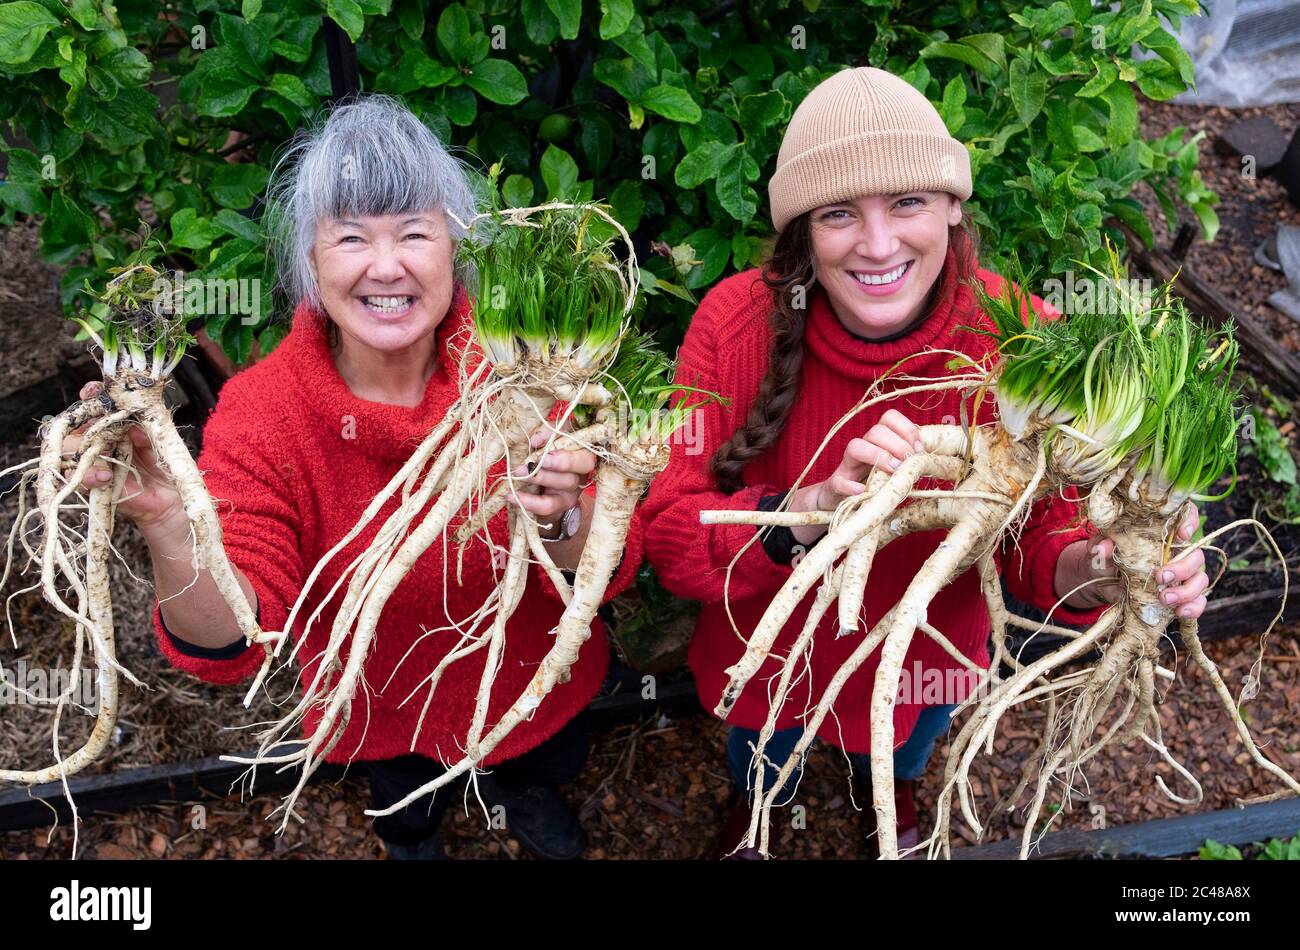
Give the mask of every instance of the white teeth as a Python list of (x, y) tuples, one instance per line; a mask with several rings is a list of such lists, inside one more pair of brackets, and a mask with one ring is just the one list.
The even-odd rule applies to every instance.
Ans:
[(368, 296), (362, 298), (366, 306), (375, 310), (396, 312), (404, 309), (415, 299), (409, 296), (387, 297)]
[(886, 284), (894, 282), (901, 278), (907, 269), (908, 265), (906, 263), (893, 271), (880, 275), (869, 275), (853, 272), (853, 274), (860, 283), (874, 285)]

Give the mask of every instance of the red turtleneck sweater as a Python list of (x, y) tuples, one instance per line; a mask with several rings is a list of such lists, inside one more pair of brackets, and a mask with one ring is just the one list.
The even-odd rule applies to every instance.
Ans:
[[(906, 364), (908, 376), (950, 376), (942, 349), (956, 349), (978, 359), (993, 347), (989, 337), (956, 329), (960, 324), (994, 326), (978, 308), (971, 289), (958, 281), (954, 253), (949, 252), (935, 309), (917, 329), (896, 341), (871, 343), (853, 335), (837, 320), (821, 287), (810, 294), (800, 392), (779, 441), (743, 469), (744, 489), (728, 496), (718, 490), (708, 470), (712, 454), (744, 423), (769, 364), (771, 297), (756, 268), (723, 279), (705, 297), (692, 320), (679, 355), (678, 381), (728, 396), (726, 407), (714, 403), (699, 411), (696, 452), (674, 451), (669, 467), (656, 479), (642, 508), (646, 555), (669, 592), (703, 602), (688, 657), (704, 707), (713, 709), (727, 680), (724, 670), (739, 658), (745, 645), (732, 627), (723, 599), (728, 564), (757, 531), (753, 526), (702, 526), (698, 514), (705, 509), (754, 510), (762, 497), (788, 491), (833, 425), (859, 400), (865, 389), (902, 357), (920, 353)], [(1060, 551), (1089, 532), (1076, 504), (1052, 496), (1035, 506), (1015, 552), (997, 557), (1015, 597), (1046, 611), (1055, 604), (1054, 573)], [(930, 606), (927, 618), (971, 660), (987, 668), (989, 620), (974, 567), (943, 589)], [(842, 460), (848, 441), (865, 433), (892, 406), (920, 426), (959, 419), (959, 393), (928, 392), (870, 407), (832, 439), (802, 484), (813, 484), (830, 476)], [(870, 627), (896, 602), (944, 534), (926, 531), (894, 541), (873, 564), (863, 606)], [(741, 635), (748, 637), (793, 567), (775, 563), (758, 540), (733, 565), (729, 590), (731, 614)], [(802, 677), (782, 711), (776, 728), (796, 727), (863, 634), (835, 638), (838, 622), (832, 607), (815, 636), (810, 675)], [(820, 731), (821, 737), (852, 753), (869, 752), (869, 706), (879, 649), (849, 681)], [(739, 698), (728, 721), (745, 728), (760, 729), (768, 715), (768, 679), (780, 673), (778, 661), (769, 658)], [(962, 687), (967, 678), (945, 674), (963, 669), (928, 637), (916, 636), (907, 655), (904, 671), (936, 669)], [(937, 703), (916, 689), (895, 707), (895, 747), (905, 743), (924, 705)], [(792, 613), (775, 645), (774, 654), (784, 656), (801, 630), (816, 589)], [(1101, 609), (1082, 613), (1057, 606), (1052, 620), (1083, 624), (1099, 618)], [(1002, 278), (981, 269), (977, 275), (991, 292), (997, 294)], [(992, 400), (983, 400), (976, 420), (993, 422)], [(960, 690), (942, 702), (957, 702), (966, 695)], [(927, 478), (918, 487), (941, 487)]]
[[(319, 559), (352, 528), (371, 499), (388, 482), (457, 397), (449, 340), (471, 324), (465, 290), (458, 285), (449, 312), (435, 332), (440, 365), (428, 382), (420, 405), (410, 408), (356, 398), (338, 372), (325, 339), (319, 315), (300, 304), (291, 331), (271, 355), (228, 381), (206, 426), (199, 463), (207, 488), (217, 501), (228, 555), (250, 580), (258, 596), (261, 625), (268, 630), (281, 630), (306, 578)], [(413, 749), (410, 744), (425, 696), (421, 683), (459, 639), (448, 618), (460, 623), (481, 606), (495, 585), (490, 553), (482, 542), (466, 547), (461, 586), (456, 583), (455, 545), (433, 544), (387, 602), (363, 672), (370, 693), (357, 692), (347, 732), (329, 757), (330, 762), (384, 759), (413, 751), (447, 762), (460, 758), (487, 652), (486, 648), (447, 667)], [(506, 643), (489, 710), (489, 728), (525, 688), (553, 641), (552, 631), (564, 607), (548, 577), (533, 564), (524, 597), (507, 626)], [(608, 641), (597, 619), (566, 684), (558, 685), (530, 720), (519, 725), (484, 761), (489, 765), (522, 755), (554, 734), (589, 702), (602, 684), (608, 665)], [(201, 658), (224, 652), (177, 648), (155, 608), (155, 625), (160, 648), (174, 665), (212, 683), (234, 684), (253, 674), (263, 659), (258, 646), (228, 658)], [(332, 560), (313, 589), (313, 608), (372, 537), (396, 504), (392, 500), (364, 533)], [(605, 595), (609, 600), (633, 581), (642, 552), (638, 521), (633, 518), (626, 554)], [(323, 649), (343, 593), (341, 589), (313, 626), (299, 657), (314, 658)], [(506, 511), (489, 523), (493, 539), (506, 543)], [(281, 696), (292, 681), (283, 674), (271, 682), (275, 696)], [(309, 683), (317, 665), (312, 659), (302, 673), (302, 683)], [(310, 731), (320, 717), (313, 707), (303, 725)], [(296, 642), (302, 634), (303, 610), (292, 634)]]

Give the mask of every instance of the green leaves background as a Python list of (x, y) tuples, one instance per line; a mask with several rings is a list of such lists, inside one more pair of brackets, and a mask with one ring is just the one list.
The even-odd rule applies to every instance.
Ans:
[[(1196, 11), (1194, 0), (1121, 0), (1116, 10), (1082, 1), (945, 0), (924, 4), (871, 0), (752, 0), (730, 13), (712, 0), (468, 0), (442, 5), (413, 0), (179, 0), (165, 16), (153, 0), (17, 0), (0, 3), (0, 67), (8, 178), (0, 187), (0, 224), (43, 214), (43, 255), (67, 267), (64, 300), (74, 308), (83, 278), (102, 283), (142, 217), (155, 226), (188, 273), (263, 278), (265, 314), (276, 309), (257, 205), (278, 149), (316, 114), (331, 91), (320, 18), (327, 14), (356, 41), (363, 89), (402, 95), (439, 137), (480, 168), (503, 161), (503, 192), (514, 205), (557, 197), (606, 200), (645, 249), (646, 286), (657, 296), (648, 318), (667, 346), (677, 342), (693, 311), (694, 296), (728, 272), (758, 265), (771, 238), (765, 193), (785, 125), (811, 87), (848, 65), (876, 65), (903, 75), (935, 103), (949, 128), (970, 150), (977, 194), (966, 208), (983, 233), (985, 264), (996, 269), (1010, 252), (1059, 270), (1075, 257), (1102, 262), (1101, 237), (1121, 221), (1149, 241), (1151, 228), (1132, 192), (1145, 181), (1173, 225), (1189, 209), (1210, 237), (1217, 228), (1213, 196), (1197, 173), (1199, 139), (1180, 130), (1148, 143), (1138, 137), (1137, 93), (1163, 100), (1188, 87), (1192, 65), (1164, 24)], [(273, 346), (284, 325), (213, 319), (208, 329), (237, 361), (247, 357), (252, 338)]]

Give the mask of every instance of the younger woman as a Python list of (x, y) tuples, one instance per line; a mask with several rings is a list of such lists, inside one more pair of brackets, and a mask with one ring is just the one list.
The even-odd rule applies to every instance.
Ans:
[[(824, 532), (824, 528), (768, 530), (735, 561), (729, 581), (730, 618), (723, 602), (728, 567), (756, 532), (753, 526), (701, 526), (702, 509), (775, 509), (836, 422), (901, 358), (910, 376), (943, 377), (953, 349), (978, 359), (990, 351), (990, 337), (958, 330), (959, 325), (991, 325), (964, 280), (974, 277), (996, 295), (1002, 278), (978, 267), (973, 241), (962, 228), (962, 203), (972, 192), (968, 152), (947, 131), (935, 108), (911, 84), (876, 68), (846, 69), (818, 85), (796, 109), (782, 143), (768, 191), (777, 244), (765, 266), (728, 277), (710, 291), (698, 308), (681, 349), (678, 381), (723, 394), (730, 402), (702, 409), (706, 451), (693, 455), (678, 451), (653, 486), (643, 510), (646, 554), (668, 591), (703, 602), (689, 655), (704, 708), (715, 708), (733, 665), (769, 602), (792, 572), (792, 561)], [(1015, 597), (1052, 614), (1052, 621), (1087, 625), (1116, 594), (1109, 542), (1097, 542), (1075, 504), (1052, 495), (1035, 506), (1016, 546), (997, 559)], [(928, 392), (869, 407), (831, 439), (788, 507), (792, 510), (834, 510), (845, 497), (862, 491), (874, 465), (890, 470), (919, 447), (917, 426), (960, 419), (959, 392)], [(912, 790), (954, 705), (965, 699), (965, 676), (941, 676), (955, 691), (927, 707), (915, 690), (895, 705), (895, 763), (900, 848), (919, 840)], [(779, 766), (801, 736), (803, 710), (810, 709), (859, 640), (838, 637), (833, 610), (816, 632), (809, 667), (783, 708), (765, 754)], [(930, 605), (928, 618), (972, 661), (986, 668), (990, 623), (974, 568), (943, 589)], [(870, 629), (898, 599), (943, 535), (927, 531), (896, 540), (874, 563), (866, 589), (863, 630)], [(869, 775), (869, 712), (879, 651), (853, 675), (818, 734), (850, 755), (859, 776)], [(753, 786), (752, 748), (768, 714), (769, 679), (780, 671), (770, 658), (733, 706), (727, 754), (740, 793)], [(1208, 581), (1199, 552), (1161, 569), (1167, 603), (1178, 604), (1178, 616), (1200, 616)], [(963, 669), (930, 639), (914, 638), (903, 669), (954, 671)], [(812, 593), (791, 614), (772, 652), (784, 657), (805, 622)], [(740, 794), (721, 840), (723, 853), (733, 850), (748, 819), (748, 803)], [(992, 400), (984, 400), (975, 421), (993, 422)], [(1196, 528), (1194, 517), (1181, 528), (1184, 539)], [(940, 487), (926, 479), (917, 488)]]

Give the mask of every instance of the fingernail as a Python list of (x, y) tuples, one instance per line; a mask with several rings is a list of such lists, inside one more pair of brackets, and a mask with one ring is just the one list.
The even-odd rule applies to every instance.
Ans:
[(520, 465), (510, 473), (514, 476), (524, 476), (527, 472), (527, 465)]
[(111, 473), (106, 471), (98, 471), (95, 476), (96, 480), (100, 482), (108, 482), (111, 478)]
[(918, 453), (922, 453), (925, 451), (924, 446), (921, 440), (918, 440), (913, 443), (914, 447)]
[(1176, 600), (1175, 595), (1173, 591), (1166, 591), (1162, 596), (1162, 598), (1166, 604), (1171, 604)]
[(1166, 583), (1173, 581), (1174, 577), (1173, 572), (1165, 570), (1161, 577), (1162, 581)]
[(539, 467), (545, 467), (554, 460), (554, 453), (548, 452), (543, 455), (539, 461)]

